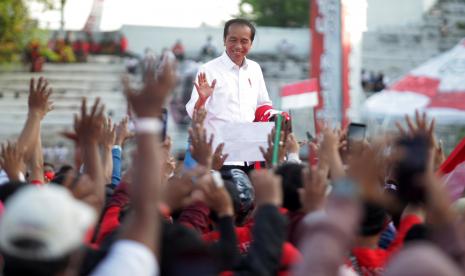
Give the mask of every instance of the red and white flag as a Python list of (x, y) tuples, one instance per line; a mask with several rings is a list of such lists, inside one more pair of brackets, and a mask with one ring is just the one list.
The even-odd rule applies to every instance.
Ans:
[(452, 201), (455, 201), (461, 197), (465, 189), (465, 139), (463, 139), (444, 162), (439, 169), (439, 173), (443, 175), (442, 178), (443, 181)]
[(281, 93), (281, 105), (282, 109), (295, 109), (309, 107), (314, 107), (318, 105), (318, 82), (316, 78), (312, 79), (306, 80), (300, 82), (283, 86)]

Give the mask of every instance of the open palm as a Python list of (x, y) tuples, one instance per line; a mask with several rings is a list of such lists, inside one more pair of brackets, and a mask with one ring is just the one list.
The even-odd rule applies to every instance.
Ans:
[(205, 73), (199, 73), (197, 83), (194, 83), (194, 87), (195, 86), (200, 98), (202, 99), (206, 99), (211, 96), (214, 90), (216, 84), (216, 80), (213, 80), (211, 86), (208, 82)]

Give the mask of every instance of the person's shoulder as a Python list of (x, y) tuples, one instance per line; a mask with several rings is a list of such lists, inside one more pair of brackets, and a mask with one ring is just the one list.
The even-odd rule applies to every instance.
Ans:
[(250, 59), (247, 59), (247, 63), (250, 68), (254, 70), (257, 70), (261, 72), (262, 71), (261, 67), (258, 62), (255, 61)]
[(217, 72), (220, 67), (221, 69), (222, 63), (220, 57), (215, 58), (203, 64), (199, 67), (199, 72), (203, 72), (212, 73)]
[(221, 56), (217, 57), (203, 64), (202, 67), (210, 67), (215, 66), (215, 67), (222, 63), (221, 58)]

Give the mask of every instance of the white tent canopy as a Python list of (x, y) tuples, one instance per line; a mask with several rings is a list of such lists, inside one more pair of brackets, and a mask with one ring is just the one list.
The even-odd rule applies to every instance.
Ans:
[(458, 124), (465, 125), (465, 40), (462, 40), (459, 44), (452, 49), (428, 61), (415, 69), (398, 81), (383, 91), (374, 95), (366, 100), (362, 109), (362, 115), (365, 119), (370, 121), (374, 120), (380, 122), (390, 122), (401, 119), (406, 114), (414, 115), (415, 110), (423, 111), (427, 113), (429, 117), (436, 118), (437, 123), (445, 125), (454, 124)]

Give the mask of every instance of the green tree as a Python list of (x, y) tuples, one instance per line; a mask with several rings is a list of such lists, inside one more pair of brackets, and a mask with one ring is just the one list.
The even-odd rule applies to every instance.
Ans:
[[(11, 61), (18, 61), (20, 55), (27, 43), (29, 39), (31, 39), (36, 29), (36, 22), (30, 18), (28, 9), (25, 0), (0, 0), (0, 62)], [(49, 9), (53, 7), (54, 0), (34, 0), (37, 2), (44, 4), (44, 8)]]
[(239, 4), (240, 16), (247, 18), (253, 21), (258, 25), (263, 26), (292, 27), (303, 27), (309, 25), (310, 0), (241, 0)]

